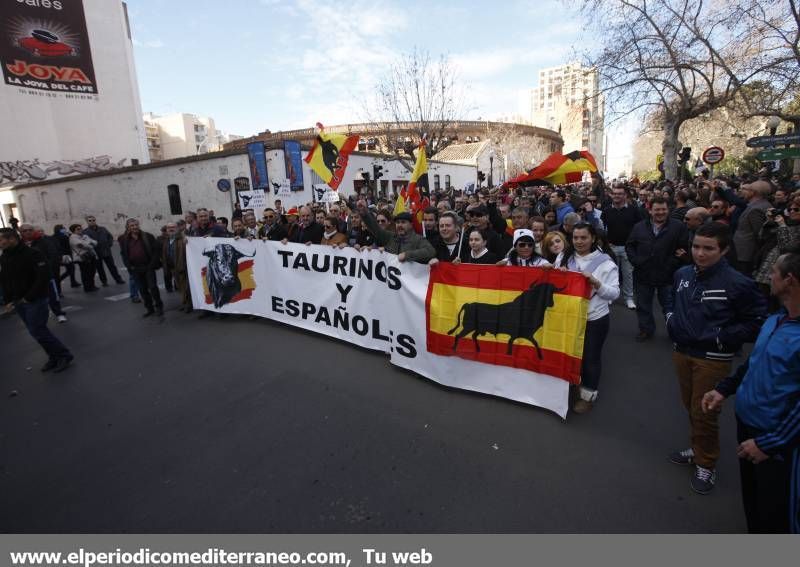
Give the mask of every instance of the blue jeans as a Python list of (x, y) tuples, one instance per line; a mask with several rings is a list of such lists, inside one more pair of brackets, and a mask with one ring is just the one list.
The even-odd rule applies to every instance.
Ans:
[(139, 290), (138, 285), (135, 279), (132, 275), (129, 269), (129, 277), (128, 281), (129, 285), (129, 294), (131, 299), (136, 299), (139, 295)]
[(48, 298), (42, 298), (33, 302), (27, 303), (18, 303), (16, 306), (16, 311), (25, 324), (29, 333), (42, 347), (46, 352), (51, 360), (63, 358), (72, 358), (72, 354), (63, 344), (59, 339), (55, 337), (47, 327), (47, 323), (49, 314), (48, 309)]
[(627, 256), (626, 250), (624, 245), (619, 246), (615, 245), (611, 245), (611, 248), (617, 260), (619, 271), (620, 281), (622, 296), (625, 301), (629, 300), (633, 300), (633, 267)]
[(653, 335), (655, 331), (655, 322), (653, 312), (653, 303), (654, 295), (656, 295), (663, 312), (668, 302), (672, 287), (671, 285), (657, 286), (636, 282), (635, 285), (635, 299), (639, 330), (649, 335)]

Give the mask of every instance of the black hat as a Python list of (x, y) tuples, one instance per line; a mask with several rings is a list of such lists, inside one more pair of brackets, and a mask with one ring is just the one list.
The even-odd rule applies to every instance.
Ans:
[(404, 220), (410, 222), (412, 222), (412, 216), (410, 213), (406, 212), (402, 212), (397, 214), (394, 216), (394, 221), (400, 221)]
[(489, 214), (486, 205), (480, 204), (472, 208), (468, 209), (467, 213), (470, 214), (470, 213), (475, 214), (481, 216), (486, 216)]

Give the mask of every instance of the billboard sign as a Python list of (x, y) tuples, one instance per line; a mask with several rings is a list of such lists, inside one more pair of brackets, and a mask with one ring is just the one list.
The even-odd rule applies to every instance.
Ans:
[(98, 89), (95, 76), (82, 0), (43, 0), (35, 2), (12, 1), (4, 3), (2, 23), (0, 27), (0, 62), (6, 84), (30, 89), (69, 94), (98, 94)]
[(253, 190), (265, 190), (269, 188), (265, 150), (263, 142), (254, 142), (247, 145), (251, 178), (251, 185)]
[(303, 190), (304, 186), (301, 149), (300, 143), (296, 141), (288, 140), (284, 142), (284, 156), (286, 168), (286, 178), (290, 180), (290, 186), (293, 191)]

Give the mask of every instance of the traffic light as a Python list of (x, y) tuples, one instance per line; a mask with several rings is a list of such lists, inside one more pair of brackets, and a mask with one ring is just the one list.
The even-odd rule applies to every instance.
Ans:
[(379, 165), (374, 165), (373, 168), (373, 179), (377, 181), (378, 180), (383, 176), (383, 166)]
[(369, 184), (370, 180), (370, 173), (368, 172), (362, 172), (361, 175), (363, 180), (368, 184)]
[(680, 153), (679, 154), (679, 160), (678, 160), (680, 164), (686, 163), (690, 160), (691, 152), (691, 148), (689, 147), (683, 147)]
[(477, 173), (477, 178), (479, 182), (479, 186), (484, 180), (485, 182), (486, 176), (483, 172), (479, 170)]

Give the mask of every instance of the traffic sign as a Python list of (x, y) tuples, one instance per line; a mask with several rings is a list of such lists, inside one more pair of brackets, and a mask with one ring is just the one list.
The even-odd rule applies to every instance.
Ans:
[(778, 145), (795, 144), (800, 144), (800, 133), (789, 134), (770, 136), (761, 136), (750, 138), (746, 140), (746, 146), (751, 148), (760, 147), (773, 147)]
[(702, 160), (707, 164), (712, 165), (720, 162), (724, 159), (725, 155), (724, 151), (721, 147), (715, 146), (711, 146), (704, 151), (702, 155)]
[(792, 147), (794, 148), (774, 149), (761, 151), (756, 156), (759, 161), (774, 161), (786, 159), (800, 158), (800, 147)]

